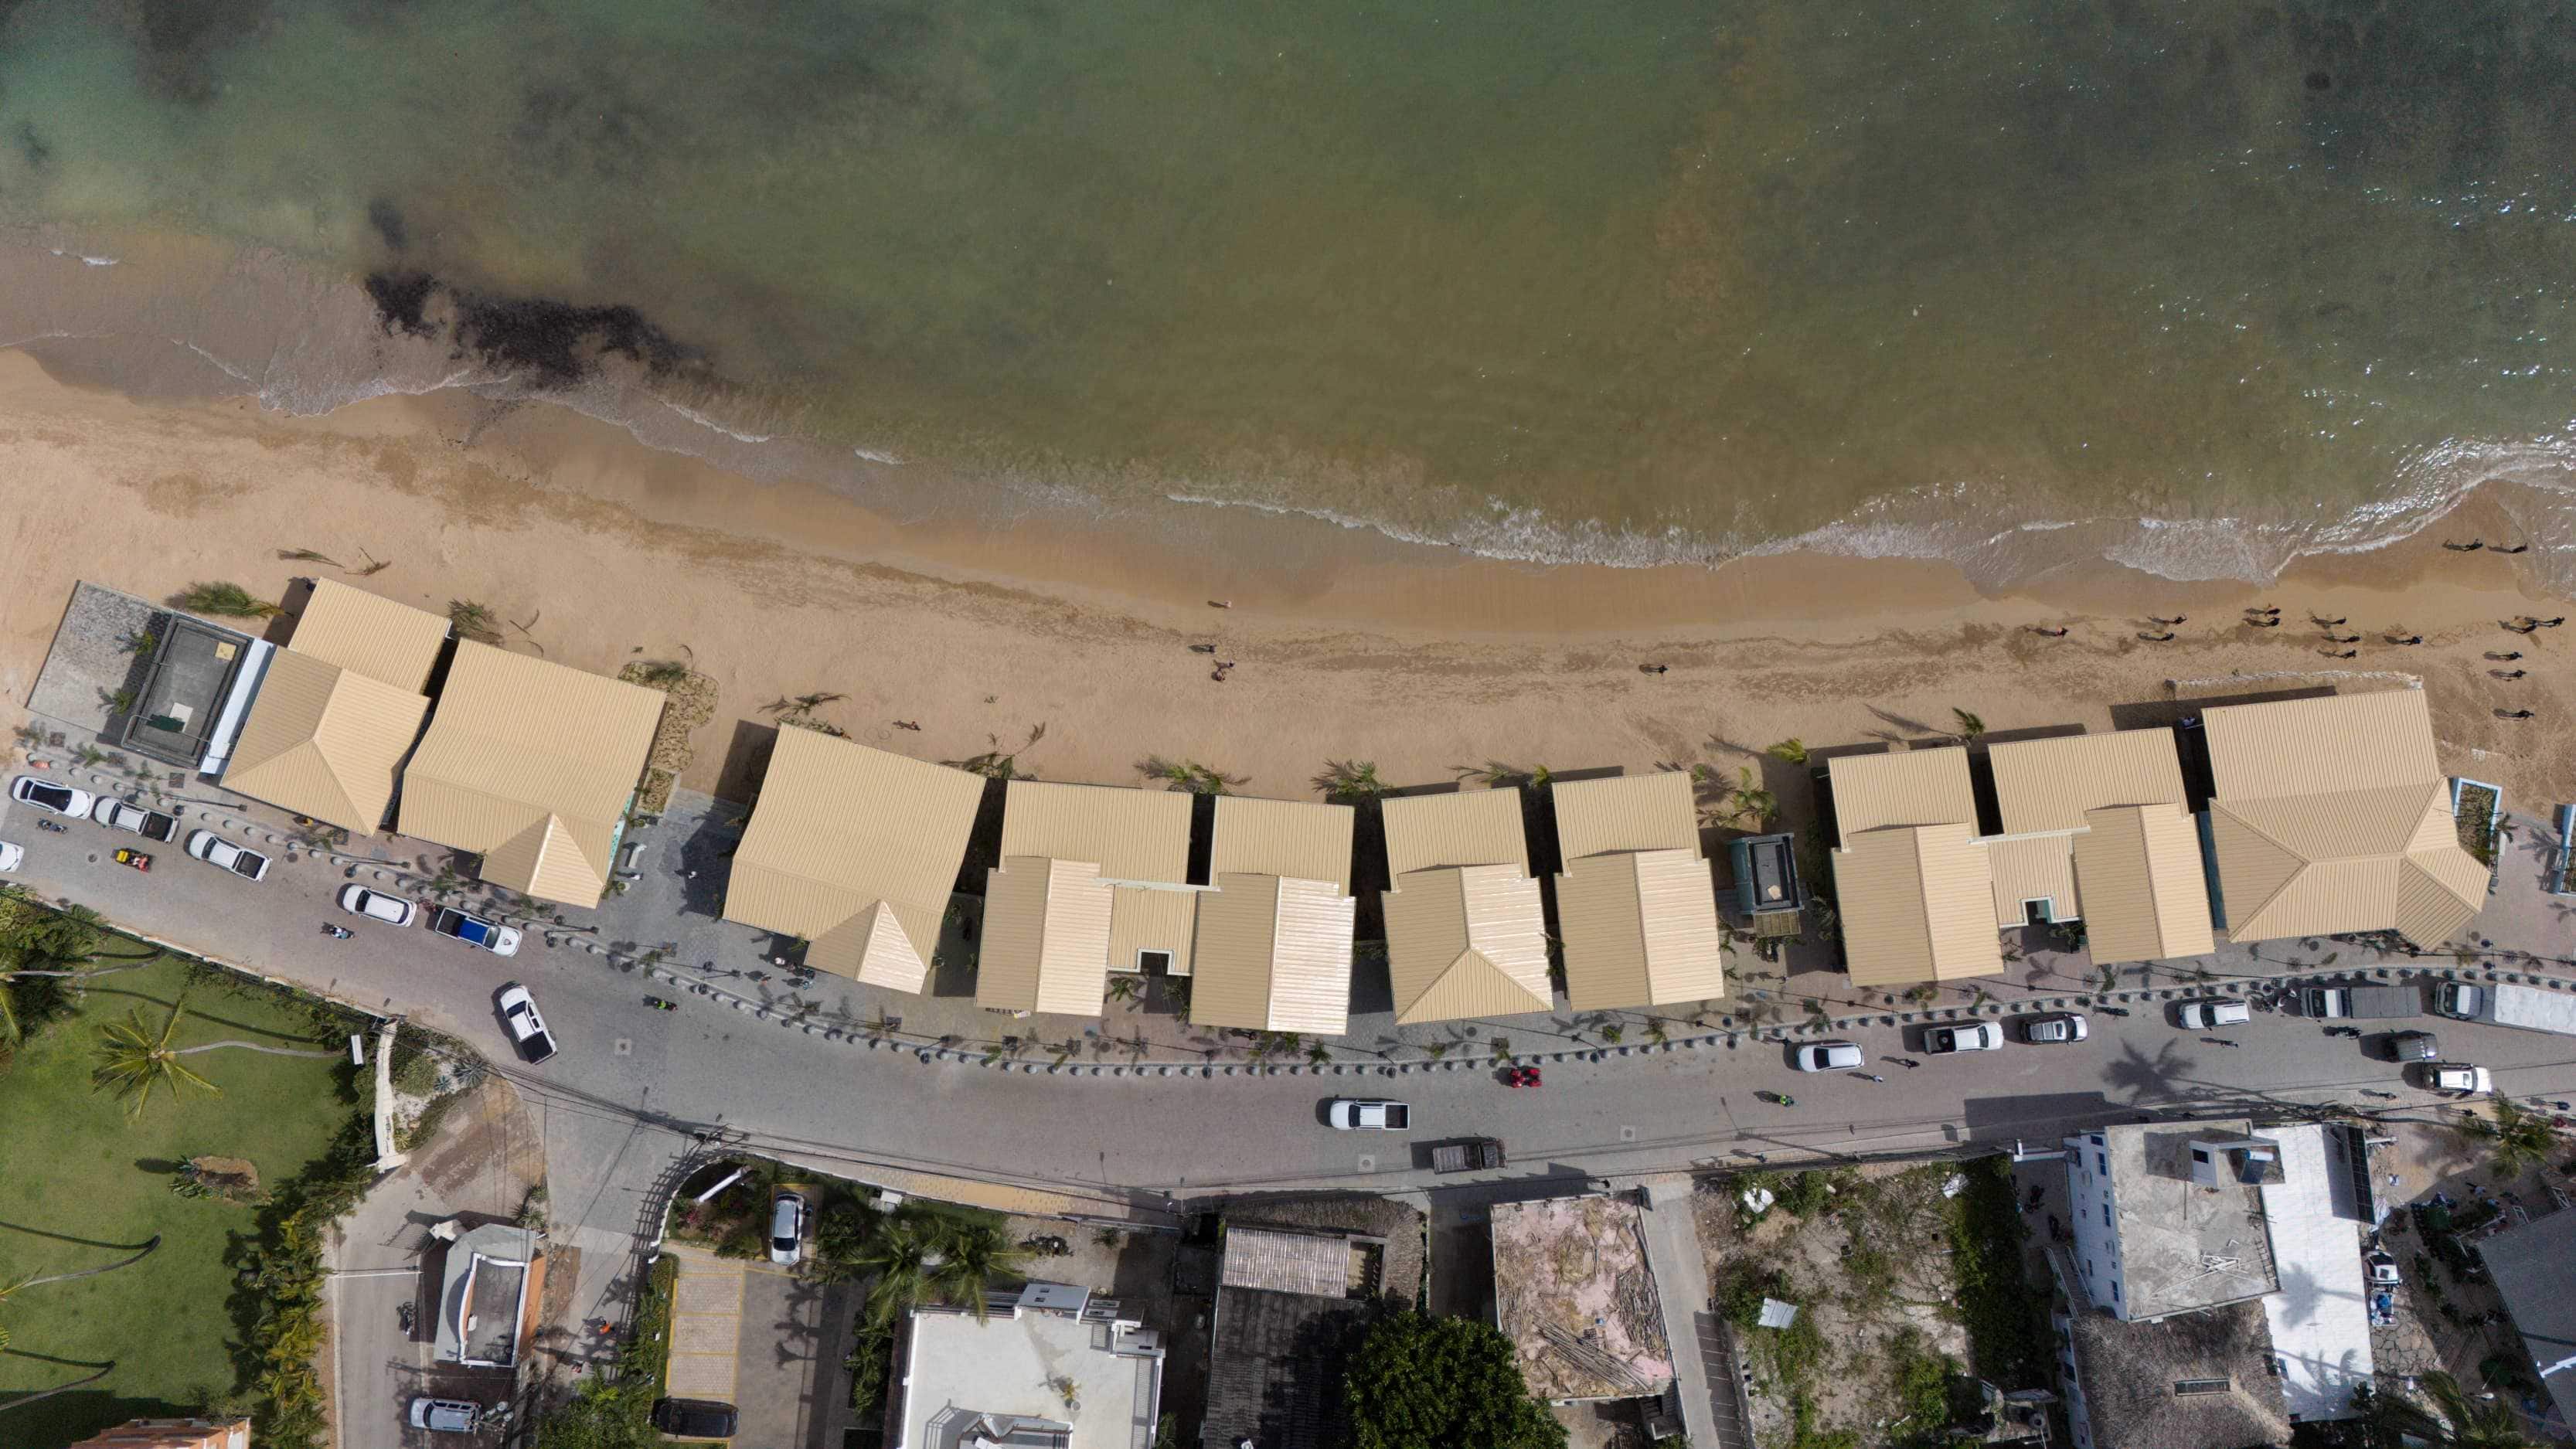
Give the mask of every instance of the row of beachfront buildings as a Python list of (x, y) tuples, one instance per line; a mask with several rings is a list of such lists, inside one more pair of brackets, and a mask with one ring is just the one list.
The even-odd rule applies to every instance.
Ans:
[[(2208, 708), (2183, 731), (2165, 727), (1837, 755), (1817, 765), (1840, 936), (1855, 984), (1886, 988), (2000, 973), (2005, 931), (2082, 920), (2097, 962), (2198, 957), (2229, 941), (2390, 930), (2429, 948), (2450, 938), (2483, 902), (2489, 871), (2460, 846), (2421, 691), (2405, 689)], [(1221, 796), (1201, 818), (1187, 793), (982, 777), (791, 725), (779, 733), (725, 889), (725, 917), (803, 941), (806, 965), (881, 987), (917, 993), (926, 987), (988, 790), (1001, 789), (999, 846), (982, 882), (976, 999), (994, 1010), (1097, 1016), (1121, 972), (1190, 978), (1190, 1018), (1199, 1025), (1329, 1035), (1345, 1030), (1355, 955), (1354, 809), (1348, 805)], [(667, 701), (662, 692), (451, 636), (447, 619), (327, 580), (313, 586), (283, 644), (255, 643), (203, 767), (228, 789), (361, 834), (386, 829), (478, 856), (483, 880), (544, 901), (595, 908), (616, 877), (623, 834)], [(1640, 1009), (1723, 998), (1728, 940), (1691, 775), (1661, 770), (1556, 781), (1546, 789), (1557, 866), (1541, 891), (1520, 787), (1401, 793), (1380, 800), (1385, 876), (1357, 884), (1380, 893), (1394, 1011), (1407, 1024), (1551, 1010), (1553, 956), (1574, 1010)], [(1736, 902), (1756, 918), (1779, 901), (1742, 888), (1762, 864), (1738, 851)], [(2185, 786), (2184, 745), (2206, 757), (2206, 784)]]

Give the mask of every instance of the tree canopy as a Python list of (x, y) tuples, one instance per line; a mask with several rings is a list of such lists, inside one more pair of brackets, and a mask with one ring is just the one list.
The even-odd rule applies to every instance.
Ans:
[(1345, 1382), (1355, 1449), (1446, 1449), (1463, 1444), (1490, 1449), (1563, 1449), (1566, 1431), (1529, 1392), (1509, 1342), (1495, 1328), (1472, 1320), (1438, 1317), (1407, 1311), (1380, 1320), (1368, 1330), (1349, 1364)]

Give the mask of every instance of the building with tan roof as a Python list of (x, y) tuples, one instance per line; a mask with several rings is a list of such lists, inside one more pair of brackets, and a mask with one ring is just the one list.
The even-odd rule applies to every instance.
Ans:
[(450, 627), (444, 618), (327, 580), (314, 584), (287, 646), (268, 650), (242, 727), (223, 766), (223, 787), (355, 833), (371, 833), (382, 826), (398, 785), (402, 763), (417, 739), (430, 702), (422, 693), (444, 647)]
[(251, 1422), (247, 1417), (217, 1418), (135, 1418), (71, 1445), (67, 1449), (251, 1449)]
[(1215, 799), (1210, 868), (1213, 888), (1197, 902), (1190, 1019), (1196, 1025), (1338, 1036), (1347, 1025), (1356, 905), (1349, 888), (1355, 813), (1347, 806), (1223, 796)]
[(655, 735), (665, 699), (662, 693), (467, 640), (459, 642), (427, 732), (404, 773), (398, 825), (403, 833), (482, 856), (480, 878), (525, 895), (584, 908), (595, 907), (606, 890), (629, 808)]
[(1187, 881), (1193, 797), (1185, 793), (1013, 779), (1007, 788), (999, 866), (989, 871), (976, 998), (986, 1009), (1098, 1015), (1103, 1007), (1108, 972), (1161, 971), (1188, 976), (1199, 889)]
[(1947, 746), (1835, 757), (1827, 763), (1838, 837), (1832, 860), (1848, 973), (1857, 985), (1888, 986), (1995, 974), (2003, 968), (1994, 913), (1993, 865), (1978, 833), (1976, 802), (1964, 747)]
[(724, 909), (725, 918), (807, 940), (805, 963), (816, 969), (876, 985), (917, 993), (924, 988), (985, 787), (981, 777), (789, 725), (781, 728), (747, 829), (734, 856)]
[(2202, 717), (2214, 785), (2208, 819), (2227, 934), (2234, 942), (2393, 929), (2421, 948), (2439, 947), (2470, 921), (2485, 900), (2491, 872), (2459, 843), (2448, 783), (2436, 758), (2426, 696), (2418, 688), (2211, 708)]
[(2215, 949), (2198, 830), (2191, 816), (2173, 734), (2162, 728), (2050, 737), (1995, 745), (1987, 751), (2004, 833), (1987, 841), (1997, 929), (2046, 922), (2084, 920), (2090, 952), (2098, 963), (2206, 955)]
[(1700, 851), (1697, 813), (1689, 774), (1663, 771), (1558, 783), (1552, 789), (1563, 869), (1555, 884), (1570, 1004), (1576, 1011), (1632, 1008), (1718, 998), (1726, 995), (1722, 945), (1712, 873)]
[(1549, 1010), (1553, 1006), (1540, 887), (1530, 872), (1519, 787), (1383, 799), (1382, 806), (1390, 883), (1382, 898), (1394, 1008), (1402, 1024)]

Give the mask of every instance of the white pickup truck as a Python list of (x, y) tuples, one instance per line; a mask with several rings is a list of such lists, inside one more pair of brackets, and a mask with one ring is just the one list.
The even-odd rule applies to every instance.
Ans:
[(1407, 1104), (1389, 1100), (1336, 1099), (1329, 1105), (1327, 1117), (1331, 1126), (1340, 1130), (1379, 1130), (1398, 1131), (1409, 1130), (1410, 1112)]

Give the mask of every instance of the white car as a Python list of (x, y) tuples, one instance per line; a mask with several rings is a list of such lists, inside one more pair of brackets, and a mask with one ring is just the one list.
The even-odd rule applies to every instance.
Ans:
[(509, 982), (497, 993), (496, 1003), (513, 1038), (530, 1064), (541, 1064), (556, 1054), (557, 1047), (529, 992), (518, 982)]
[(2216, 998), (2207, 998), (2180, 1003), (2176, 1016), (2178, 1024), (2185, 1029), (2200, 1029), (2247, 1024), (2250, 1020), (2250, 1009), (2245, 1002)]
[(1404, 1131), (1410, 1128), (1410, 1110), (1407, 1104), (1390, 1100), (1336, 1099), (1329, 1104), (1326, 1115), (1329, 1125), (1339, 1130), (1373, 1130)]
[(19, 845), (0, 839), (0, 873), (13, 872), (19, 869), (23, 862), (23, 850)]
[(339, 893), (338, 903), (344, 910), (393, 925), (407, 927), (414, 922), (417, 912), (415, 903), (405, 898), (384, 894), (353, 883)]
[(94, 807), (97, 797), (88, 792), (30, 775), (22, 775), (14, 780), (10, 792), (11, 799), (57, 815), (86, 818)]
[(91, 816), (98, 823), (112, 828), (142, 835), (157, 842), (169, 842), (176, 837), (178, 821), (170, 815), (152, 811), (111, 797), (98, 799)]
[(2493, 1090), (2491, 1070), (2483, 1067), (2459, 1063), (2433, 1063), (2424, 1068), (2424, 1075), (2434, 1089), (2460, 1092), (2475, 1095), (2491, 1094)]
[(504, 957), (514, 955), (521, 943), (520, 933), (515, 929), (484, 920), (451, 908), (442, 908), (432, 919), (431, 930)]
[(801, 1243), (805, 1219), (805, 1201), (795, 1192), (780, 1193), (774, 1201), (769, 1247), (770, 1260), (775, 1264), (793, 1266), (801, 1259)]
[(1840, 1070), (1856, 1070), (1864, 1064), (1865, 1057), (1861, 1049), (1853, 1043), (1841, 1041), (1801, 1044), (1792, 1053), (1792, 1063), (1800, 1072), (1818, 1072)]
[(1938, 1026), (1930, 1028), (1925, 1034), (1923, 1050), (1928, 1054), (1943, 1054), (2000, 1049), (2004, 1044), (2003, 1032), (1998, 1024), (1990, 1021), (1982, 1021), (1963, 1026)]
[(435, 1433), (472, 1433), (477, 1429), (481, 1413), (481, 1405), (468, 1401), (439, 1399), (420, 1395), (411, 1400), (408, 1418), (412, 1427)]
[(185, 845), (187, 854), (254, 882), (263, 880), (272, 863), (268, 857), (233, 844), (210, 830), (199, 830), (192, 834)]
[(2054, 1013), (2023, 1018), (2021, 1022), (2022, 1039), (2028, 1044), (2063, 1044), (2084, 1042), (2088, 1036), (2088, 1021), (2081, 1013)]

